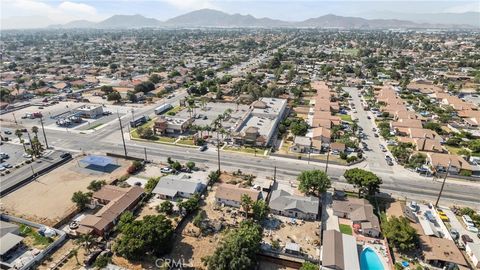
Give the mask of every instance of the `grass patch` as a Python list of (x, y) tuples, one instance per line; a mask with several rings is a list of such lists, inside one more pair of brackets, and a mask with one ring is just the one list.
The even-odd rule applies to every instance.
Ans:
[(103, 125), (103, 123), (99, 123), (99, 124), (94, 125), (88, 128), (88, 130), (91, 130)]
[(169, 110), (164, 114), (168, 115), (173, 116), (177, 114), (177, 113), (181, 111), (186, 107), (181, 106), (177, 106)]
[(337, 117), (338, 115), (341, 119), (342, 120), (348, 122), (353, 122), (351, 116), (347, 114), (338, 114)]
[(450, 153), (455, 155), (459, 154), (457, 153), (463, 148), (459, 147), (452, 146), (446, 145), (444, 145), (449, 152)]
[(237, 152), (250, 154), (263, 155), (264, 153), (264, 149), (251, 147), (235, 147), (227, 146), (223, 148), (223, 150)]
[(25, 237), (25, 242), (27, 243), (31, 243), (34, 247), (39, 248), (44, 248), (54, 241), (53, 239), (40, 235), (37, 231), (37, 230), (23, 224), (20, 224), (19, 228), (20, 234), (21, 236)]
[(349, 235), (352, 235), (352, 230), (351, 226), (344, 224), (339, 224), (339, 228), (341, 233)]
[(194, 146), (195, 144), (193, 139), (187, 138), (184, 138), (180, 139), (178, 142), (177, 140), (177, 144), (181, 144), (190, 145)]

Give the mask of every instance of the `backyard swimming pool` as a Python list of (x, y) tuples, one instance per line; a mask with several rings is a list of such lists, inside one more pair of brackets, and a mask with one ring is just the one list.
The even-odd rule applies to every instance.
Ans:
[(366, 247), (362, 252), (360, 258), (360, 269), (363, 270), (384, 270), (384, 267), (378, 256), (374, 250), (369, 247)]

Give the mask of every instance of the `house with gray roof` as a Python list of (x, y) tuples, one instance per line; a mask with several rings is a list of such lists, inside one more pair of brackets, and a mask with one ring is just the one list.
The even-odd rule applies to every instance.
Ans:
[(160, 180), (151, 193), (158, 194), (160, 198), (165, 199), (175, 199), (179, 197), (184, 198), (188, 198), (192, 197), (196, 193), (202, 193), (205, 187), (205, 185), (199, 180), (190, 179), (188, 175), (183, 174), (179, 175), (169, 175), (161, 178)]
[(346, 270), (360, 270), (359, 255), (358, 249), (355, 237), (350, 235), (344, 234), (336, 230), (326, 230), (324, 233), (321, 258), (322, 262), (322, 267), (327, 269)]
[(10, 251), (12, 251), (21, 244), (24, 238), (18, 235), (19, 230), (19, 226), (15, 224), (1, 220), (0, 221), (0, 259), (5, 260), (9, 257)]
[(334, 200), (332, 206), (333, 211), (334, 215), (340, 218), (350, 219), (354, 224), (360, 225), (360, 233), (367, 236), (375, 237), (379, 237), (381, 232), (380, 225), (378, 217), (374, 214), (373, 207), (368, 201), (364, 199), (354, 198), (346, 198), (343, 200)]
[(302, 219), (307, 220), (314, 220), (318, 219), (319, 203), (319, 199), (315, 197), (311, 196), (301, 196), (293, 195), (288, 192), (284, 190), (276, 190), (272, 192), (269, 204), (272, 213), (280, 215), (289, 217)]

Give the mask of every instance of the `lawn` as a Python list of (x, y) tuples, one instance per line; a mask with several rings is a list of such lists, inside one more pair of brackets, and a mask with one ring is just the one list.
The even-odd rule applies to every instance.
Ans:
[(184, 138), (180, 139), (178, 142), (177, 140), (177, 144), (191, 145), (194, 146), (195, 144), (193, 139), (187, 138)]
[(342, 120), (348, 122), (353, 122), (351, 116), (347, 114), (338, 114), (338, 115), (341, 119)]
[(25, 237), (27, 243), (31, 242), (34, 247), (40, 248), (44, 248), (48, 246), (49, 244), (53, 242), (53, 239), (41, 235), (35, 230), (30, 227), (23, 224), (20, 224), (19, 229), (21, 235)]
[(346, 224), (341, 224), (339, 225), (340, 231), (341, 233), (349, 235), (352, 235), (352, 230), (351, 226), (350, 226)]
[(186, 107), (181, 106), (177, 106), (173, 108), (166, 112), (167, 115), (169, 115), (173, 116), (177, 114), (177, 113), (181, 111)]
[(96, 128), (102, 125), (103, 125), (103, 123), (99, 123), (99, 124), (94, 125), (88, 128), (88, 130), (91, 130)]
[(255, 156), (255, 151), (257, 156), (263, 156), (264, 152), (264, 149), (259, 148), (247, 147), (237, 147), (227, 146), (223, 148), (223, 150), (237, 152), (245, 153), (250, 154), (254, 154)]
[(451, 146), (447, 145), (444, 145), (447, 149), (449, 152), (450, 153), (456, 155), (458, 154), (458, 150), (459, 151), (463, 148), (459, 147)]

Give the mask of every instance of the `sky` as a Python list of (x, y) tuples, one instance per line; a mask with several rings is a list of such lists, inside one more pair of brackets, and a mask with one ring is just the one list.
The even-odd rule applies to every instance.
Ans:
[(390, 0), (377, 1), (345, 0), (328, 1), (320, 0), (70, 0), (66, 1), (60, 0), (0, 0), (0, 5), (2, 24), (14, 24), (18, 26), (39, 27), (81, 19), (93, 21), (100, 21), (112, 15), (119, 14), (129, 15), (138, 14), (148, 17), (164, 20), (195, 10), (206, 8), (216, 9), (229, 13), (249, 14), (258, 17), (263, 17), (291, 21), (299, 21), (328, 14), (334, 14), (344, 16), (356, 16), (368, 18), (379, 18), (386, 14), (405, 13), (435, 13), (448, 12), (459, 13), (471, 11), (480, 12), (480, 4), (479, 0), (473, 1), (449, 0), (438, 1), (430, 0), (425, 1), (411, 0), (400, 1)]

